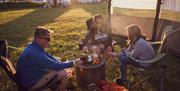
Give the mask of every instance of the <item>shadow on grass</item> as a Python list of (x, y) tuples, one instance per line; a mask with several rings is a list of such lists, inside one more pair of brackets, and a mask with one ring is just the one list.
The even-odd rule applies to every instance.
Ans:
[[(33, 32), (36, 27), (40, 25), (43, 25), (54, 22), (56, 21), (54, 20), (63, 14), (70, 9), (66, 8), (68, 9), (60, 8), (39, 8), (35, 9), (15, 10), (19, 13), (16, 14), (22, 13), (31, 12), (27, 14), (12, 21), (2, 24), (0, 24), (0, 39), (7, 39), (9, 45), (17, 47), (21, 47), (27, 45), (28, 42), (32, 40)], [(0, 74), (2, 74), (4, 75), (0, 75), (2, 78), (0, 82), (1, 86), (0, 91), (17, 91), (16, 88), (17, 87), (12, 84), (14, 83), (10, 81), (5, 74), (6, 73), (0, 72)], [(23, 51), (16, 50), (12, 52), (11, 51), (10, 58), (16, 61), (19, 56), (19, 54)], [(7, 14), (15, 13), (12, 11), (13, 12), (9, 11), (7, 12), (11, 12)], [(5, 16), (1, 16), (2, 19)], [(16, 15), (19, 16), (21, 15)]]
[[(0, 39), (7, 39), (9, 44), (9, 45), (16, 46), (21, 46), (25, 44), (27, 44), (32, 37), (33, 36), (33, 32), (36, 27), (40, 25), (44, 25), (48, 23), (55, 22), (55, 19), (63, 14), (70, 9), (66, 8), (68, 9), (60, 8), (38, 8), (36, 9), (35, 9), (31, 12), (30, 13), (23, 16), (7, 23), (0, 25)], [(20, 12), (21, 14), (21, 11)]]

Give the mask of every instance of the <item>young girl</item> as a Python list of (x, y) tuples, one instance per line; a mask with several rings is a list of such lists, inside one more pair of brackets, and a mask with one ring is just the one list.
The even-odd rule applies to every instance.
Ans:
[(139, 66), (149, 66), (146, 64), (141, 64), (130, 59), (129, 57), (131, 56), (138, 60), (146, 60), (150, 59), (155, 56), (155, 53), (152, 47), (145, 39), (145, 38), (141, 33), (141, 28), (137, 25), (134, 24), (130, 25), (126, 28), (128, 36), (128, 43), (129, 47), (128, 48), (123, 50), (119, 53), (111, 53), (113, 52), (109, 53), (109, 54), (113, 56), (118, 56), (120, 60), (121, 63), (120, 68), (121, 74), (121, 78), (116, 80), (117, 84), (123, 84), (124, 81), (126, 81), (126, 77), (127, 65), (130, 64), (131, 64), (138, 67)]
[(112, 44), (112, 39), (111, 34), (110, 27), (107, 20), (106, 19), (103, 15), (99, 15), (99, 14), (91, 18), (86, 21), (88, 31), (86, 35), (85, 36), (85, 37), (82, 42), (82, 44), (80, 48), (81, 49), (87, 48), (89, 46), (96, 45), (100, 42), (106, 47), (104, 48), (111, 46)]

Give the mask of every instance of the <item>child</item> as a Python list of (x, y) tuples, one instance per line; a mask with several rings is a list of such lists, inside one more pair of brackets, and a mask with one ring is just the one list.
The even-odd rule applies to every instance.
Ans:
[(143, 30), (137, 25), (133, 24), (131, 25), (130, 25), (126, 28), (128, 36), (128, 41), (129, 39), (128, 43), (129, 47), (128, 48), (123, 50), (119, 53), (116, 53), (110, 52), (109, 55), (114, 56), (118, 56), (120, 60), (121, 63), (120, 68), (121, 74), (121, 78), (116, 80), (117, 84), (121, 85), (122, 84), (126, 81), (126, 77), (127, 65), (130, 64), (131, 64), (138, 67), (139, 66), (149, 66), (146, 64), (141, 64), (130, 59), (129, 57), (131, 56), (136, 59), (139, 60), (147, 60), (153, 58), (155, 55), (155, 53), (151, 45), (146, 41), (144, 36), (141, 34), (141, 30)]

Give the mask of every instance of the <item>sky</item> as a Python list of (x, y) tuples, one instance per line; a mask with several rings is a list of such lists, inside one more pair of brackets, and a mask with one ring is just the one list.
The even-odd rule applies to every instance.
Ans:
[(155, 9), (156, 8), (156, 4), (157, 0), (112, 0), (112, 5), (116, 7), (128, 8), (139, 9)]

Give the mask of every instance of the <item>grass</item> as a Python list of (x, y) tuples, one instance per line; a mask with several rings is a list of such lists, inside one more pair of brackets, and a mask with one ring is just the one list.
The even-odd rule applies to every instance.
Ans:
[[(37, 8), (33, 9), (13, 10), (0, 12), (0, 39), (7, 39), (10, 46), (16, 47), (20, 49), (20, 50), (9, 49), (10, 56), (12, 60), (17, 60), (19, 56), (22, 51), (23, 48), (27, 46), (27, 44), (33, 40), (33, 32), (36, 26), (37, 26), (41, 25), (46, 27), (55, 31), (54, 36), (53, 34), (52, 39), (50, 47), (47, 51), (54, 55), (62, 58), (63, 59), (73, 59), (77, 57), (78, 49), (78, 45), (80, 41), (84, 36), (86, 31), (86, 25), (85, 23), (87, 19), (95, 15), (96, 14), (101, 14), (106, 15), (106, 10), (107, 10), (104, 2), (97, 5), (96, 4), (90, 5), (81, 5), (77, 3), (76, 4), (72, 4), (72, 6), (67, 8)], [(1, 86), (1, 91), (11, 90), (14, 88), (12, 84), (6, 83), (8, 80), (7, 76), (3, 76), (3, 83), (0, 82)], [(10, 86), (12, 87), (7, 87)]]
[[(46, 27), (55, 31), (54, 36), (53, 34), (52, 39), (50, 47), (47, 51), (54, 55), (62, 58), (63, 59), (73, 59), (77, 57), (78, 49), (78, 45), (80, 41), (84, 36), (87, 31), (85, 21), (89, 18), (96, 14), (102, 14), (106, 16), (107, 16), (107, 7), (105, 2), (97, 4), (80, 4), (76, 2), (73, 2), (72, 6), (67, 8), (37, 8), (33, 9), (13, 10), (0, 12), (0, 39), (7, 39), (10, 46), (13, 46), (19, 48), (20, 50), (18, 50), (10, 49), (10, 56), (12, 60), (17, 60), (19, 56), (22, 51), (21, 50), (25, 48), (29, 42), (31, 42), (33, 38), (33, 31), (35, 27), (41, 25)], [(113, 58), (112, 60), (107, 63), (108, 64), (106, 68), (107, 69), (106, 74), (107, 79), (113, 81), (115, 78), (119, 76), (119, 63), (117, 58)], [(140, 10), (122, 9), (118, 9), (114, 11), (125, 15), (135, 16), (139, 15), (143, 17), (153, 17), (154, 15), (154, 11)], [(0, 80), (1, 87), (0, 91), (8, 91), (6, 90), (12, 91), (14, 87), (14, 85), (10, 84), (10, 83), (6, 75), (6, 78), (2, 81), (7, 83), (3, 83), (2, 84)], [(180, 21), (180, 14), (174, 12), (166, 11), (163, 16), (169, 19)], [(122, 44), (119, 46), (115, 46), (116, 50), (117, 51), (121, 50), (122, 47), (125, 47)], [(136, 78), (132, 78), (133, 74), (129, 70), (128, 72), (132, 74), (127, 78), (131, 79), (132, 82)], [(142, 91), (148, 88), (144, 88), (140, 87), (143, 89), (137, 88)], [(170, 75), (175, 77), (175, 73), (169, 73), (172, 74)], [(178, 65), (175, 65), (177, 66), (171, 69), (175, 70)], [(173, 65), (177, 62), (173, 61)], [(173, 79), (173, 81), (179, 79), (177, 78), (178, 79)]]
[[(156, 11), (155, 10), (151, 10), (139, 9), (133, 9), (121, 8), (115, 7), (113, 9), (115, 14), (116, 13), (120, 13), (124, 15), (132, 16), (143, 17), (147, 17), (154, 18), (155, 16)], [(167, 19), (176, 21), (180, 21), (180, 12), (170, 11), (165, 10), (161, 10), (161, 15), (159, 16), (163, 19)]]
[[(1, 30), (0, 34), (0, 38), (3, 39), (7, 39), (9, 44), (9, 45), (14, 46), (20, 48), (24, 48), (27, 44), (27, 43), (31, 41), (33, 36), (33, 30), (34, 30), (36, 26), (42, 25), (51, 29), (55, 31), (55, 33), (53, 36), (51, 48), (47, 50), (53, 54), (61, 54), (66, 51), (68, 50), (71, 52), (77, 51), (79, 42), (83, 37), (86, 31), (86, 28), (85, 21), (92, 16), (96, 14), (105, 14), (106, 8), (106, 6), (102, 3), (97, 6), (98, 5), (81, 5), (77, 4), (72, 6), (68, 8), (41, 8), (33, 9), (17, 10), (1, 12), (0, 23), (0, 30)], [(17, 55), (15, 54), (11, 54), (11, 58), (13, 55)]]

